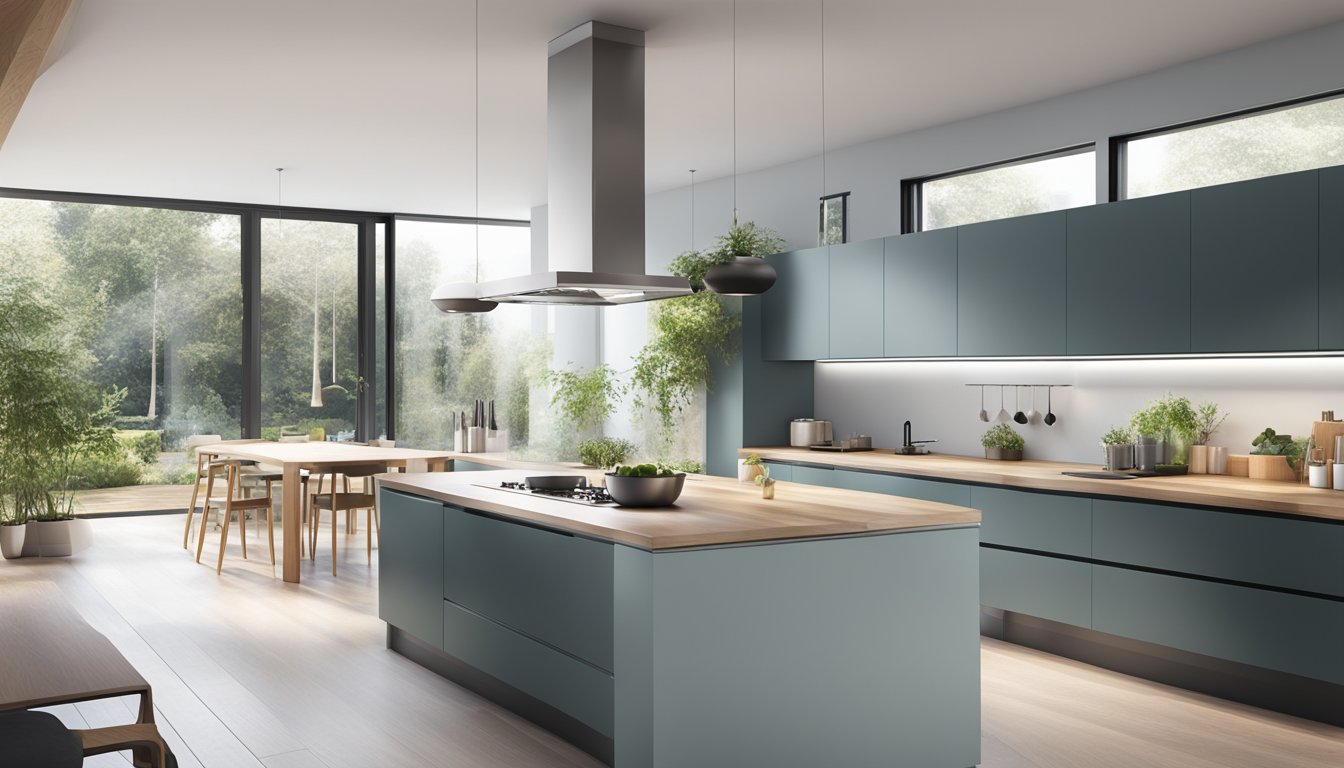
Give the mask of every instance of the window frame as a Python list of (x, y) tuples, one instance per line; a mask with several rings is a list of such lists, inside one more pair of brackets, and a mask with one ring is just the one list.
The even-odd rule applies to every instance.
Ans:
[(1092, 141), (1064, 147), (1016, 157), (1008, 160), (990, 162), (946, 172), (905, 179), (901, 180), (901, 189), (900, 234), (908, 234), (924, 231), (922, 203), (923, 199), (923, 185), (929, 182), (964, 176), (993, 169), (1005, 168), (1050, 159), (1097, 151), (1097, 144)]
[(1108, 203), (1131, 199), (1126, 195), (1127, 163), (1127, 150), (1129, 142), (1162, 135), (1174, 134), (1200, 127), (1232, 122), (1254, 116), (1287, 110), (1313, 103), (1329, 101), (1344, 98), (1344, 88), (1342, 88), (1265, 105), (1256, 106), (1137, 132), (1111, 136), (1108, 142)]

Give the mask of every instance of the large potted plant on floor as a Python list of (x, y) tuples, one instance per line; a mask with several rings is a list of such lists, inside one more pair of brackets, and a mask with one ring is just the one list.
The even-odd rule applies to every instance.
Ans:
[[(15, 542), (21, 543), (21, 554), (69, 555), (90, 544), (88, 521), (74, 519), (73, 472), (79, 458), (122, 451), (111, 424), (123, 391), (109, 395), (98, 392), (83, 376), (90, 359), (78, 346), (58, 304), (46, 298), (41, 285), (23, 278), (7, 275), (0, 282), (0, 500), (0, 511), (7, 530), (0, 543), (9, 540), (5, 557), (12, 557)], [(24, 526), (22, 535), (14, 528)]]

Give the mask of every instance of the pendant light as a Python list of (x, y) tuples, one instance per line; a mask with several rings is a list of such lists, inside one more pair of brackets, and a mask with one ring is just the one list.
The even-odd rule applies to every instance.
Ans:
[[(318, 285), (315, 281), (314, 286), (313, 311), (312, 366), (312, 378), (310, 402), (310, 407), (319, 408), (324, 406), (322, 388), (320, 377), (319, 334), (319, 300)], [(277, 213), (279, 248), (283, 252), (284, 248), (283, 209), (283, 167), (277, 167)]]
[(476, 0), (474, 15), (475, 30), (474, 35), (474, 122), (475, 221), (474, 230), (475, 256), (475, 273), (474, 282), (445, 284), (436, 288), (431, 295), (431, 302), (443, 312), (453, 314), (490, 312), (498, 306), (497, 302), (481, 299), (479, 294), (479, 99), (479, 0)]
[[(714, 265), (707, 270), (704, 277), (705, 286), (713, 292), (724, 295), (744, 296), (762, 294), (776, 282), (777, 273), (774, 267), (760, 258), (747, 255), (738, 255), (730, 262)], [(733, 0), (732, 7), (732, 73), (733, 179), (733, 229), (738, 227), (737, 208), (737, 131), (736, 108), (737, 77), (736, 40), (737, 2)]]

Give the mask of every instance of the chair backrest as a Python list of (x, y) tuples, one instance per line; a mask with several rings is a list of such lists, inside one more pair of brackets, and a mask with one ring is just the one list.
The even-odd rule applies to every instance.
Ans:
[(301, 443), (308, 442), (309, 440), (307, 435), (287, 435), (279, 437), (279, 443)]
[(198, 446), (222, 442), (222, 436), (217, 434), (211, 435), (203, 435), (200, 434), (188, 436), (185, 441), (185, 446), (189, 452)]

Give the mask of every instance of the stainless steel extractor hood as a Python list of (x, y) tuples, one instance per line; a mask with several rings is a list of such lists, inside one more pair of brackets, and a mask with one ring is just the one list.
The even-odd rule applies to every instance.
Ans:
[(644, 114), (644, 55), (642, 31), (590, 21), (550, 41), (548, 67), (548, 210), (547, 261), (551, 271), (482, 283), (480, 297), (503, 303), (610, 305), (675, 297), (692, 293), (685, 277), (645, 275)]

